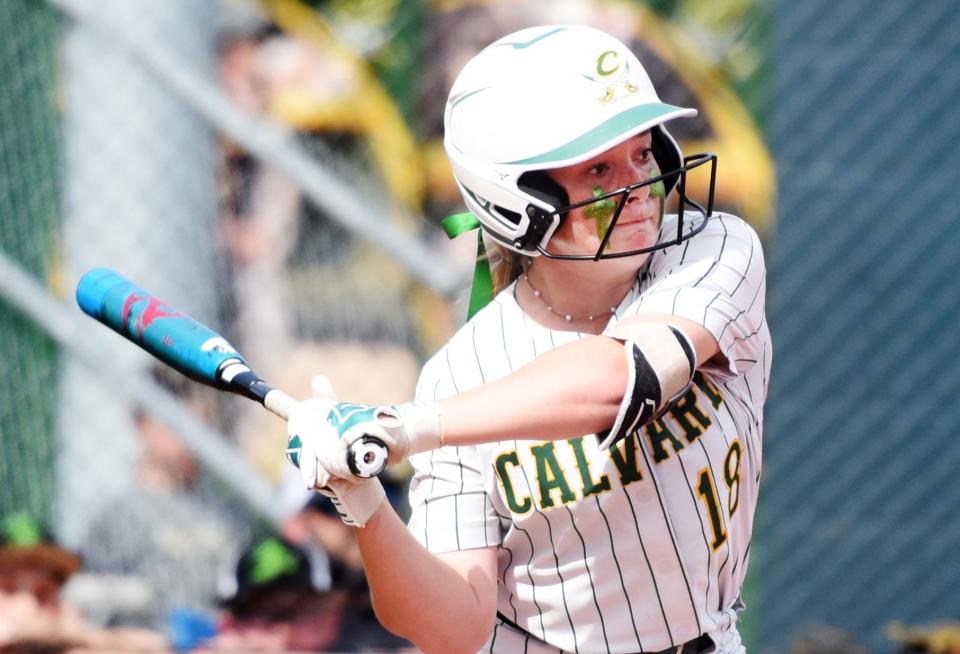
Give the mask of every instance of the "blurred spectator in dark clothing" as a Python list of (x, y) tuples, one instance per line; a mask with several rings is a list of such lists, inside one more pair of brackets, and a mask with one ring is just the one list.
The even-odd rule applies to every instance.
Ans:
[(158, 634), (141, 630), (101, 630), (90, 625), (77, 609), (62, 600), (61, 591), (71, 576), (81, 568), (81, 557), (59, 546), (48, 530), (27, 514), (19, 513), (0, 520), (0, 652), (40, 652), (49, 653), (73, 651), (137, 651), (168, 652), (164, 638)]
[(304, 652), (345, 651), (338, 645), (343, 608), (343, 594), (325, 588), (326, 575), (317, 575), (307, 551), (279, 536), (269, 536), (255, 542), (239, 559), (235, 573), (222, 589), (225, 612), (218, 636), (207, 645), (208, 649), (218, 651), (291, 651)]
[(0, 525), (0, 592), (7, 594), (26, 592), (32, 595), (40, 605), (54, 610), (59, 608), (59, 593), (68, 578), (80, 568), (81, 560), (78, 555), (58, 546), (49, 532), (27, 514), (20, 513), (7, 517)]
[[(135, 415), (141, 448), (136, 486), (127, 493), (110, 501), (91, 522), (83, 546), (86, 569), (105, 578), (120, 578), (129, 583), (136, 582), (145, 588), (147, 600), (142, 607), (119, 602), (113, 607), (105, 607), (100, 620), (108, 626), (130, 625), (168, 631), (188, 612), (213, 622), (217, 614), (217, 585), (222, 573), (236, 561), (242, 544), (249, 539), (250, 529), (244, 516), (219, 493), (177, 433), (149, 414), (138, 410)], [(177, 397), (198, 417), (209, 423), (215, 419), (216, 394), (173, 371), (157, 366), (153, 372), (154, 378)]]

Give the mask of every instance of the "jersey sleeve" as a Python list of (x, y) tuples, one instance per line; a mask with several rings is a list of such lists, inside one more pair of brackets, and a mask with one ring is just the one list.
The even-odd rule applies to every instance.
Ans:
[(683, 244), (665, 249), (650, 262), (650, 284), (627, 311), (626, 315), (648, 312), (672, 314), (703, 325), (716, 339), (726, 360), (726, 366), (702, 366), (709, 371), (722, 376), (734, 376), (746, 371), (760, 360), (758, 350), (761, 345), (760, 332), (765, 320), (765, 288), (766, 270), (760, 241), (753, 229), (740, 218), (727, 214), (716, 214), (716, 218), (699, 234)]
[[(412, 534), (432, 553), (441, 553), (494, 546), (500, 543), (499, 519), (487, 492), (480, 449), (474, 446), (453, 447), (449, 446), (413, 455), (410, 459), (414, 474), (410, 484), (409, 499), (411, 514), (408, 526)], [(457, 393), (444, 351), (424, 367), (417, 386), (417, 399), (431, 402)]]

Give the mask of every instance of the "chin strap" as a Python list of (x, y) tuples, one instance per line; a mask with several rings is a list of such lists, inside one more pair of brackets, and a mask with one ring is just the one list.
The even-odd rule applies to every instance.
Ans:
[(482, 230), (479, 230), (480, 222), (470, 211), (449, 216), (440, 222), (448, 237), (452, 239), (467, 231), (478, 229), (478, 246), (474, 273), (467, 316), (468, 320), (491, 301), (493, 293), (492, 288), (492, 276), (482, 237)]

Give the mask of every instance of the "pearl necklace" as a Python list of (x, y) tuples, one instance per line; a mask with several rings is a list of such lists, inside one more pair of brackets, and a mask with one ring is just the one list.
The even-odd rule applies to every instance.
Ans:
[(608, 314), (595, 315), (591, 314), (585, 317), (575, 317), (567, 313), (562, 314), (554, 310), (552, 306), (547, 303), (541, 291), (536, 288), (531, 282), (526, 274), (522, 274), (522, 279), (530, 288), (535, 298), (537, 298), (550, 313), (563, 319), (568, 322), (576, 321), (593, 321), (599, 318), (614, 315), (616, 311), (616, 307), (611, 307)]

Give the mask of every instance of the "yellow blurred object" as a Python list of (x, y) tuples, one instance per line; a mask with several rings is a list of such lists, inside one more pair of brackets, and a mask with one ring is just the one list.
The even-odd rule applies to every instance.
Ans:
[(295, 90), (287, 89), (275, 98), (271, 108), (275, 116), (293, 127), (311, 131), (333, 130), (350, 132), (364, 135), (391, 196), (408, 211), (418, 213), (421, 209), (425, 183), (417, 145), (403, 117), (390, 96), (376, 78), (360, 55), (339, 40), (320, 15), (297, 0), (261, 0), (271, 19), (288, 34), (304, 39), (337, 64), (337, 74), (349, 78), (350, 84), (343, 94), (312, 93), (310, 87), (301, 87)]
[(458, 204), (462, 203), (460, 192), (458, 188), (444, 148), (442, 138), (435, 138), (423, 145), (423, 157), (426, 173), (427, 190), (430, 197), (445, 203)]
[(893, 641), (905, 646), (936, 654), (960, 654), (960, 622), (943, 622), (922, 626), (912, 626), (897, 622), (892, 622), (887, 625), (887, 636)]
[[(289, 78), (288, 83), (280, 86), (271, 99), (270, 114), (286, 124), (303, 131), (348, 133), (360, 137), (369, 148), (375, 167), (398, 209), (388, 216), (408, 231), (417, 231), (421, 226), (410, 219), (422, 214), (427, 181), (423, 157), (409, 127), (395, 103), (361, 55), (338, 38), (331, 27), (321, 15), (299, 0), (260, 0), (272, 21), (295, 40), (314, 49), (316, 59), (323, 59), (324, 65)], [(410, 285), (410, 277), (404, 270), (397, 268), (392, 274), (376, 276), (380, 284)], [(422, 308), (427, 314), (414, 316), (419, 324), (428, 324), (434, 312), (431, 307), (442, 300), (436, 296), (432, 301), (416, 302), (415, 313)], [(438, 337), (432, 334), (428, 340), (434, 341)], [(383, 257), (373, 257), (375, 263)]]
[(362, 133), (363, 127), (349, 102), (333, 103), (318, 105), (314, 96), (296, 89), (289, 89), (278, 93), (271, 99), (270, 114), (281, 119), (284, 123), (305, 131), (332, 131), (352, 133)]
[[(742, 216), (764, 235), (770, 230), (776, 195), (776, 183), (774, 162), (753, 121), (743, 104), (730, 88), (714, 65), (709, 62), (683, 30), (658, 17), (646, 7), (634, 5), (638, 36), (657, 56), (661, 58), (694, 94), (714, 136), (708, 141), (685, 141), (681, 144), (686, 154), (710, 150), (718, 155), (717, 180), (717, 203), (737, 206)], [(693, 192), (705, 190), (707, 180), (694, 179)]]

